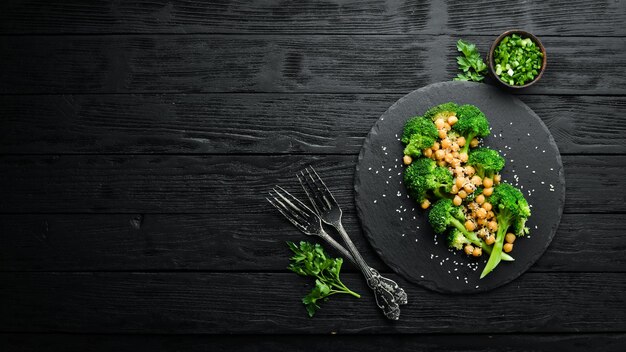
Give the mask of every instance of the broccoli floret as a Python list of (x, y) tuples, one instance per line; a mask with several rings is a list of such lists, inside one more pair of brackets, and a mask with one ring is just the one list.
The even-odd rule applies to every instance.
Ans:
[(438, 132), (433, 122), (425, 118), (417, 116), (410, 119), (405, 124), (401, 141), (407, 145), (404, 150), (404, 154), (414, 157), (420, 157), (422, 149), (428, 148), (432, 146), (438, 137)]
[(489, 178), (493, 178), (494, 174), (502, 170), (505, 164), (505, 160), (497, 151), (487, 148), (478, 148), (469, 153), (468, 164), (474, 167), (476, 174), (482, 178), (488, 177)]
[(424, 158), (420, 158), (407, 167), (404, 172), (404, 184), (406, 185), (409, 195), (421, 203), (426, 199), (433, 198), (437, 199), (446, 197), (450, 191), (453, 184), (453, 177), (451, 172), (446, 168), (442, 167), (438, 167), (432, 159)]
[(466, 143), (458, 153), (467, 153), (468, 151), (471, 140), (476, 137), (484, 137), (488, 135), (490, 131), (489, 126), (489, 122), (483, 113), (476, 106), (467, 104), (459, 107), (457, 111), (458, 122), (451, 128), (466, 139)]
[(448, 117), (456, 115), (458, 107), (458, 105), (452, 102), (441, 104), (431, 108), (424, 113), (424, 117), (431, 120), (431, 121), (435, 121), (440, 118), (447, 120)]
[[(472, 244), (483, 249), (487, 254), (491, 254), (491, 247), (485, 243), (473, 232), (466, 229), (463, 223), (465, 219), (463, 212), (460, 207), (454, 205), (450, 199), (442, 199), (435, 204), (430, 211), (429, 216), (429, 221), (431, 225), (436, 233), (443, 233), (449, 228), (453, 228), (448, 236), (448, 243), (451, 248), (461, 249), (464, 244)], [(501, 260), (512, 261), (515, 259), (503, 252)]]
[(447, 239), (449, 248), (453, 248), (459, 250), (463, 249), (464, 245), (472, 243), (457, 229), (453, 229), (448, 235)]
[(435, 203), (429, 213), (429, 221), (435, 232), (440, 234), (445, 232), (450, 227), (455, 227), (465, 234), (467, 231), (462, 223), (465, 219), (463, 212), (460, 207), (454, 206), (450, 199), (441, 199)]
[(489, 200), (493, 207), (498, 225), (495, 242), (493, 246), (493, 252), (481, 274), (481, 279), (492, 271), (499, 263), (502, 258), (502, 250), (506, 233), (511, 228), (515, 231), (517, 235), (523, 235), (527, 230), (524, 225), (527, 219), (531, 214), (530, 208), (521, 191), (513, 186), (503, 183), (495, 187), (492, 195)]

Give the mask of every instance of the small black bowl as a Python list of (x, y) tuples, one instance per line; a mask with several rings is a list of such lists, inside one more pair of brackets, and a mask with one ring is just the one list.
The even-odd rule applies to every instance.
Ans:
[[(498, 36), (491, 46), (487, 58), (489, 70), (492, 76), (501, 84), (506, 87), (516, 89), (529, 87), (538, 81), (542, 76), (546, 68), (547, 61), (547, 57), (545, 48), (539, 39), (531, 33), (521, 30), (508, 30)], [(501, 80), (499, 76), (496, 74), (495, 65), (493, 54), (496, 48), (503, 39), (503, 38), (513, 34), (517, 34), (523, 38), (529, 38), (539, 47), (543, 57), (542, 64), (537, 76), (531, 81), (523, 85), (511, 85)]]

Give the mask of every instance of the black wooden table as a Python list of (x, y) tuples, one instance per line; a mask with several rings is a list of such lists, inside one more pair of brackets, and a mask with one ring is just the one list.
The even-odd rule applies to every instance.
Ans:
[[(0, 9), (0, 343), (1, 351), (270, 350), (440, 350), (623, 350), (626, 343), (626, 196), (626, 2), (613, 0), (564, 2), (364, 1), (120, 1), (2, 1)], [(567, 186), (565, 211), (557, 236), (543, 257), (525, 274), (508, 285), (479, 296), (444, 296), (407, 283), (384, 266), (363, 237), (355, 213), (352, 187), (355, 164), (363, 139), (376, 119), (401, 95), (430, 83), (451, 80), (456, 74), (456, 39), (475, 41), (484, 56), (492, 40), (503, 31), (517, 26), (540, 36), (548, 51), (548, 70), (539, 84), (518, 94), (547, 123), (563, 155)], [(346, 225), (366, 259), (406, 287), (411, 300), (398, 323), (389, 322), (375, 309), (372, 296), (332, 298), (311, 320), (299, 300), (310, 288), (309, 281), (285, 270), (290, 254), (284, 241), (304, 238), (264, 202), (265, 193), (274, 183), (297, 189), (294, 173), (310, 163), (320, 169), (346, 210)], [(355, 268), (346, 264), (343, 275), (348, 286), (366, 294), (367, 290)]]

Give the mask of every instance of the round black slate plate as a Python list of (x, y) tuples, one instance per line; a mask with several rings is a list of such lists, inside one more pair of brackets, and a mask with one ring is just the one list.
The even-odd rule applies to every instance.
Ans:
[[(358, 215), (367, 238), (384, 261), (396, 272), (410, 281), (439, 292), (450, 293), (469, 293), (487, 291), (509, 282), (525, 272), (544, 252), (553, 238), (560, 220), (564, 203), (565, 187), (563, 169), (559, 151), (547, 127), (533, 111), (518, 99), (486, 84), (463, 82), (443, 82), (430, 85), (412, 92), (399, 100), (388, 109), (375, 124), (366, 139), (360, 153), (355, 175), (355, 196)], [(429, 107), (449, 101), (477, 106), (487, 115), (493, 131), (482, 144), (500, 151), (507, 161), (502, 176), (507, 182), (518, 185), (531, 205), (532, 215), (528, 223), (530, 235), (516, 240), (513, 252), (514, 262), (503, 262), (485, 278), (478, 279), (487, 260), (487, 256), (477, 259), (468, 257), (463, 253), (448, 249), (443, 236), (434, 234), (427, 220), (427, 213), (419, 208), (418, 204), (407, 196), (402, 180), (402, 153), (403, 147), (399, 139), (405, 122), (408, 118), (423, 114)]]

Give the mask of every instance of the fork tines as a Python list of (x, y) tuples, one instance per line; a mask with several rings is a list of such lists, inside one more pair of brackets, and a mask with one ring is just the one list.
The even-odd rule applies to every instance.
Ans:
[(312, 210), (295, 197), (281, 187), (277, 186), (268, 193), (272, 199), (266, 197), (266, 200), (271, 204), (299, 229), (302, 231), (306, 231), (308, 226), (314, 221), (316, 216)]
[(338, 206), (332, 194), (323, 181), (312, 166), (310, 166), (296, 175), (302, 187), (306, 193), (318, 214), (328, 211), (333, 205)]

